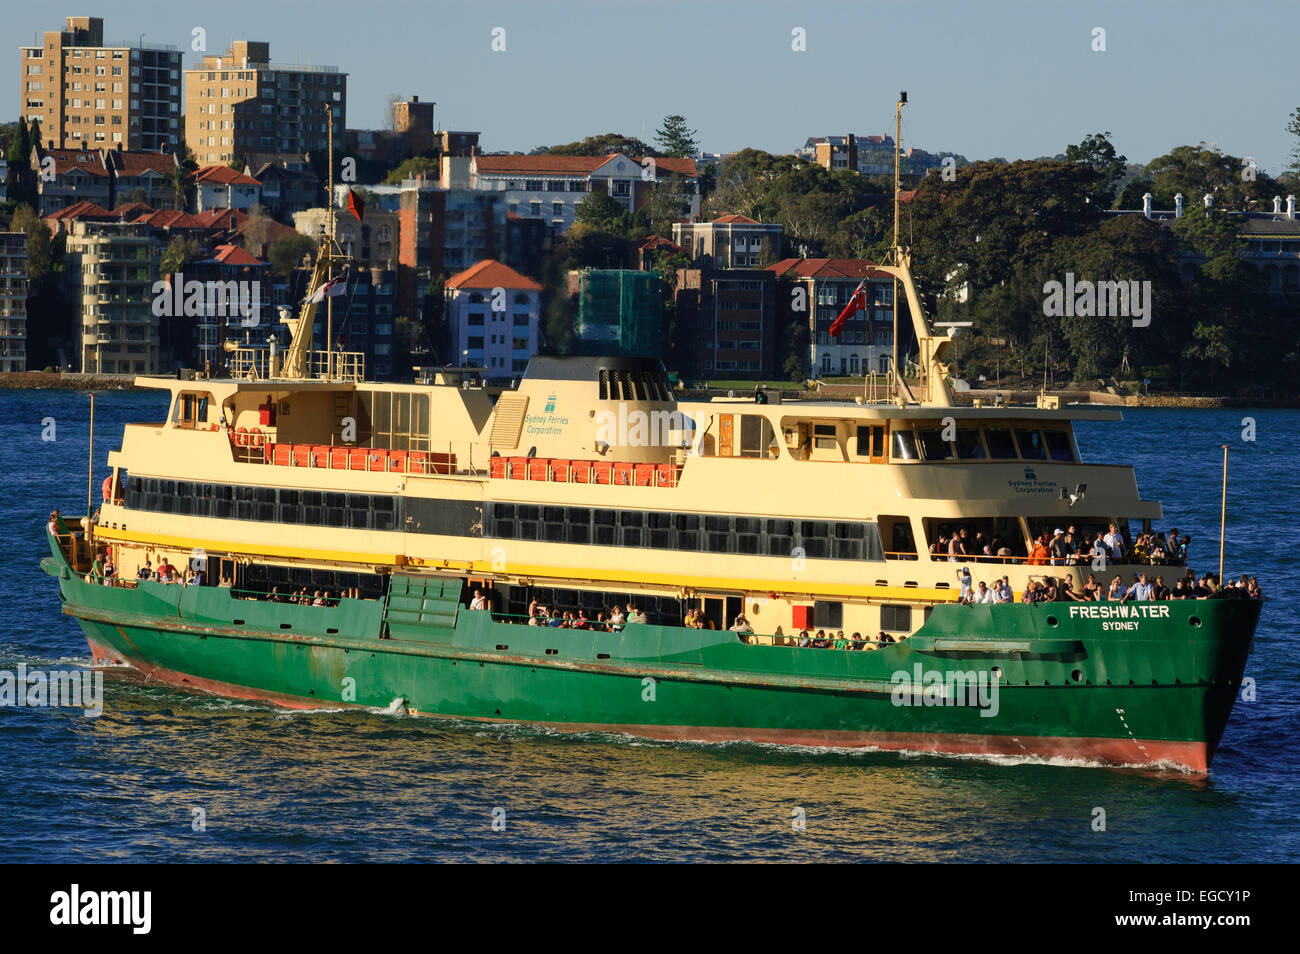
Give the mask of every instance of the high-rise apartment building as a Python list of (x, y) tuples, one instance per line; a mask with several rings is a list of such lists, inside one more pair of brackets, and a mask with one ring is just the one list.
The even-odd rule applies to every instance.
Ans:
[(327, 108), (333, 113), (337, 148), (345, 141), (347, 75), (332, 66), (271, 64), (268, 42), (237, 41), (221, 56), (205, 56), (201, 68), (185, 70), (185, 139), (200, 165), (225, 164), (253, 153), (307, 154), (327, 149)]
[(28, 294), (27, 255), (27, 236), (25, 232), (0, 232), (0, 371), (26, 371), (26, 306)]
[(68, 17), (63, 31), (45, 31), (41, 45), (20, 46), (20, 108), (23, 118), (40, 121), (42, 145), (55, 148), (123, 148), (129, 150), (158, 151), (179, 145), (181, 133), (181, 53), (174, 47), (104, 40), (102, 17)]

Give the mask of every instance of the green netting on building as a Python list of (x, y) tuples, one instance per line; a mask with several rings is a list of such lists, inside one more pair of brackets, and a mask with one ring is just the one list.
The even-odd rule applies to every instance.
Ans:
[(661, 279), (655, 272), (627, 270), (604, 270), (588, 269), (580, 275), (579, 310), (574, 347), (576, 353), (661, 357), (663, 327)]

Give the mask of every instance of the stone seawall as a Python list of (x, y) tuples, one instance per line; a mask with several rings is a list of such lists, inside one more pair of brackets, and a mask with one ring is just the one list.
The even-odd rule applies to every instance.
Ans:
[(126, 388), (134, 389), (135, 374), (93, 374), (46, 372), (0, 372), (0, 389), (34, 389), (51, 388), (89, 391), (94, 390), (108, 390)]

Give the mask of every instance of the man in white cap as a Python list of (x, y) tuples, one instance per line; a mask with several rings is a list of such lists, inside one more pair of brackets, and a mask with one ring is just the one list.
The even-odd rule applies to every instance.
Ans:
[(1060, 565), (1066, 565), (1070, 553), (1070, 549), (1065, 539), (1064, 532), (1061, 528), (1057, 528), (1054, 532), (1053, 538), (1049, 545), (1049, 551), (1051, 554), (1051, 565), (1055, 566)]

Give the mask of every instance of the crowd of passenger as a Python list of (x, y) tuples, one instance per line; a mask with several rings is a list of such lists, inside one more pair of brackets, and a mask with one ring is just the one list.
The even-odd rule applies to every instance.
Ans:
[(1036, 566), (1073, 566), (1103, 562), (1148, 565), (1186, 565), (1191, 538), (1174, 527), (1168, 532), (1143, 531), (1129, 546), (1118, 526), (1112, 523), (1106, 530), (1082, 531), (1074, 524), (1041, 534), (1032, 539), (1027, 555), (1017, 555), (1010, 544), (1019, 545), (1019, 540), (1007, 540), (995, 533), (987, 536), (983, 531), (962, 527), (950, 533), (941, 532), (930, 548), (931, 559), (942, 560), (945, 556), (952, 563), (972, 561), (1021, 562)]
[[(1019, 600), (1023, 603), (1084, 601), (1116, 602), (1153, 601), (1187, 599), (1232, 598), (1264, 599), (1257, 578), (1244, 574), (1221, 585), (1216, 574), (1207, 572), (1198, 578), (1190, 568), (1169, 586), (1163, 574), (1135, 573), (1127, 586), (1120, 574), (1115, 574), (1107, 585), (1103, 585), (1092, 572), (1077, 591), (1071, 577), (1040, 576), (1030, 578)], [(975, 585), (969, 567), (962, 567), (956, 574), (960, 587), (959, 602), (966, 605), (1015, 602), (1014, 595), (1007, 576), (995, 579), (991, 586), (981, 580)]]
[[(832, 634), (819, 628), (814, 636), (807, 630), (801, 630), (795, 642), (796, 647), (805, 648), (833, 649), (849, 651), (874, 651), (885, 645), (898, 642), (907, 636), (899, 637), (881, 630), (875, 639), (864, 638), (859, 632), (855, 632), (850, 636), (846, 636), (843, 630), (839, 630)], [(777, 638), (782, 638), (781, 630), (778, 626)]]
[[(609, 608), (596, 611), (591, 615), (583, 608), (573, 611), (564, 611), (548, 606), (535, 597), (528, 604), (526, 624), (532, 626), (614, 633), (619, 632), (629, 623), (648, 623), (648, 617), (634, 602), (628, 601), (626, 608), (621, 604), (616, 604)], [(490, 610), (490, 604), (481, 589), (475, 589), (469, 605), (470, 610)]]
[(340, 597), (334, 597), (332, 590), (323, 590), (317, 589), (311, 592), (305, 587), (282, 594), (277, 586), (273, 586), (265, 598), (271, 602), (294, 604), (308, 606), (334, 607), (338, 605), (341, 599), (362, 599), (359, 588), (344, 588), (340, 593)]

